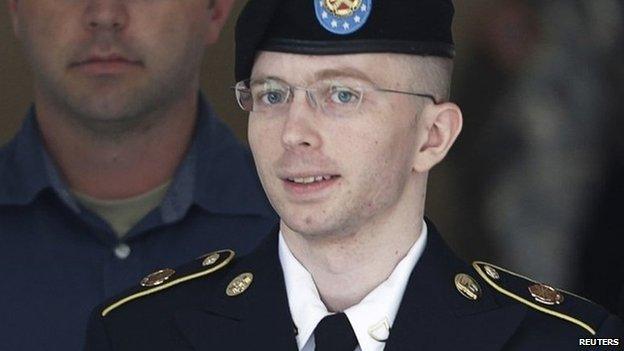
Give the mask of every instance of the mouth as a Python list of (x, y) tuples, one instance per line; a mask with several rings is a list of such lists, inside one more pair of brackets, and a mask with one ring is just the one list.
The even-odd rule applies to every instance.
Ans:
[(142, 61), (128, 59), (120, 55), (113, 54), (111, 55), (92, 55), (85, 59), (74, 62), (70, 64), (69, 68), (77, 69), (80, 71), (89, 75), (106, 75), (119, 74), (123, 72), (143, 66)]
[(292, 196), (301, 200), (306, 199), (310, 200), (312, 199), (316, 199), (324, 194), (327, 194), (327, 191), (336, 185), (338, 180), (342, 176), (334, 174), (308, 174), (306, 175), (296, 175), (288, 176), (282, 179), (284, 185), (284, 189)]
[(298, 184), (308, 184), (317, 183), (330, 180), (339, 177), (338, 175), (310, 175), (312, 176), (298, 177), (287, 177), (286, 180), (293, 183)]

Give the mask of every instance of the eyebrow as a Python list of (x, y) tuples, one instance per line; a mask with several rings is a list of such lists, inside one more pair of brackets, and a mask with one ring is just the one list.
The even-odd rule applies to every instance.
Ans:
[(265, 84), (268, 81), (277, 81), (282, 82), (286, 84), (288, 84), (287, 82), (280, 78), (276, 76), (264, 76), (266, 77), (252, 78), (250, 81), (250, 85), (252, 86)]
[(373, 82), (370, 77), (360, 70), (350, 67), (342, 67), (344, 68), (332, 69), (328, 69), (315, 73), (316, 80), (320, 80), (325, 79), (342, 77), (353, 78), (365, 81), (372, 84)]
[[(339, 68), (325, 69), (315, 73), (313, 77), (315, 81), (334, 78), (352, 78), (362, 80), (371, 84), (374, 84), (373, 80), (366, 74), (362, 71), (351, 67), (345, 67)], [(257, 83), (261, 84), (265, 81), (270, 80), (275, 80), (280, 81), (285, 83), (288, 81), (283, 78), (273, 75), (268, 75), (250, 79), (253, 83)]]

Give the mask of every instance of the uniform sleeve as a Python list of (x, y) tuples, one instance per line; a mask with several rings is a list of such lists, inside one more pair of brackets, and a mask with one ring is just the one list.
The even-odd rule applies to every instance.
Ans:
[(88, 323), (86, 337), (85, 347), (84, 351), (111, 351), (113, 350), (108, 336), (105, 328), (104, 319), (99, 315), (100, 308), (96, 308), (92, 312)]
[(596, 337), (603, 338), (618, 338), (622, 341), (624, 341), (624, 322), (618, 317), (614, 315), (610, 314), (605, 320), (602, 324), (597, 332)]

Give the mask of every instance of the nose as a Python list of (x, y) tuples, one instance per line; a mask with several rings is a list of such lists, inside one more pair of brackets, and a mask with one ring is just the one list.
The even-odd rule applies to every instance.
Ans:
[(310, 98), (303, 92), (300, 94), (295, 94), (289, 106), (282, 132), (282, 144), (285, 149), (292, 150), (304, 148), (305, 149), (318, 148), (322, 143), (322, 138), (317, 126), (318, 120), (315, 115), (316, 111), (315, 104), (308, 100)]
[(89, 30), (97, 30), (122, 31), (127, 25), (129, 16), (127, 9), (126, 0), (87, 0), (87, 4), (84, 15), (84, 25)]

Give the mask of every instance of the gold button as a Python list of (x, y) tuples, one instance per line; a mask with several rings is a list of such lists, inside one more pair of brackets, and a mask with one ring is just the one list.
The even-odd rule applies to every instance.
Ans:
[(229, 284), (226, 289), (226, 294), (229, 296), (236, 296), (242, 294), (251, 284), (253, 280), (253, 274), (248, 272), (247, 273), (243, 273), (234, 278)]
[(204, 266), (204, 267), (213, 265), (219, 259), (220, 255), (217, 253), (212, 253), (205, 257), (203, 261), (202, 262), (202, 266)]
[(161, 284), (168, 280), (176, 272), (172, 269), (167, 268), (165, 269), (159, 270), (148, 275), (141, 280), (140, 285), (146, 287), (156, 286)]
[(476, 281), (472, 277), (464, 273), (460, 273), (455, 276), (454, 282), (457, 289), (463, 296), (471, 300), (476, 300), (480, 298), (482, 293), (480, 287)]
[(500, 277), (498, 273), (493, 267), (489, 266), (485, 265), (487, 266), (484, 266), (484, 269), (487, 275), (491, 278), (496, 280), (500, 279)]
[(532, 296), (536, 301), (546, 305), (556, 305), (561, 304), (564, 300), (564, 296), (554, 288), (550, 286), (543, 284), (535, 284), (527, 288)]

